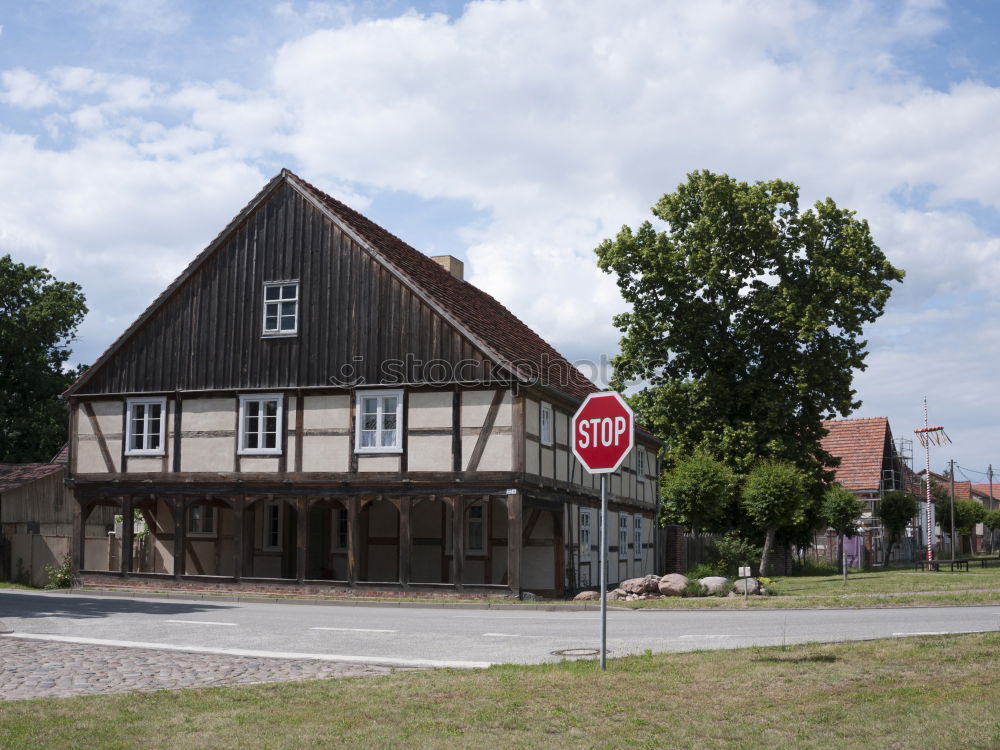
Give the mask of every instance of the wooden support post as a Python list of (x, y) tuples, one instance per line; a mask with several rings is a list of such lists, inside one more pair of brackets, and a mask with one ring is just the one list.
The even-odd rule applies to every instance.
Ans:
[(244, 525), (245, 501), (245, 495), (242, 494), (235, 497), (233, 509), (234, 513), (233, 550), (233, 577), (235, 582), (239, 583), (242, 579), (244, 539), (245, 531)]
[(178, 581), (185, 573), (186, 553), (186, 499), (182, 496), (175, 496), (173, 500), (173, 512), (175, 525), (174, 542), (174, 553), (173, 576)]
[(308, 500), (305, 498), (300, 498), (296, 504), (296, 518), (297, 522), (296, 539), (296, 575), (297, 581), (300, 585), (304, 583), (306, 571), (306, 554)]
[(507, 583), (513, 595), (519, 596), (521, 592), (520, 585), (520, 571), (522, 540), (522, 499), (520, 493), (506, 495), (508, 516), (508, 564)]
[(464, 537), (465, 497), (460, 495), (453, 498), (452, 538), (453, 542), (452, 576), (455, 587), (459, 590), (463, 589), (464, 577), (464, 564), (465, 552)]
[(398, 499), (399, 521), (399, 580), (402, 586), (408, 587), (410, 582), (412, 536), (411, 531), (411, 513), (412, 497), (403, 497)]
[(134, 534), (133, 495), (127, 495), (123, 497), (122, 512), (122, 526), (123, 532), (121, 562), (121, 576), (127, 578), (131, 571), (133, 562), (133, 552)]
[(75, 490), (73, 492), (74, 502), (71, 550), (72, 552), (72, 567), (74, 575), (78, 575), (80, 571), (84, 569), (85, 557), (85, 510)]
[(358, 579), (360, 558), (360, 551), (359, 496), (353, 495), (347, 499), (348, 519), (348, 585), (354, 587)]
[[(561, 596), (565, 594), (565, 555), (564, 524), (565, 506), (557, 513), (553, 511), (553, 531), (555, 554), (555, 588), (557, 595)], [(631, 527), (629, 532), (632, 533)]]

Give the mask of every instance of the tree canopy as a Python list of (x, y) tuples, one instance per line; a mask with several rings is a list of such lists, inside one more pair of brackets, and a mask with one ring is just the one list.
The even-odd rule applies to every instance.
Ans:
[(918, 513), (919, 507), (917, 499), (910, 493), (900, 490), (892, 490), (884, 494), (879, 503), (879, 514), (886, 536), (885, 555), (884, 564), (888, 564), (894, 544), (901, 539), (907, 525)]
[(76, 374), (63, 371), (70, 353), (68, 346), (87, 310), (81, 288), (76, 283), (56, 281), (46, 269), (16, 263), (7, 255), (0, 258), (0, 462), (48, 461), (66, 441), (67, 425), (66, 406), (56, 398), (70, 383)]
[(747, 476), (742, 495), (742, 505), (748, 516), (765, 534), (760, 567), (761, 576), (769, 573), (769, 557), (777, 534), (781, 529), (795, 526), (804, 520), (808, 498), (802, 473), (788, 462), (762, 461), (755, 466)]
[(828, 488), (824, 495), (821, 508), (822, 517), (828, 526), (834, 529), (838, 534), (851, 538), (855, 535), (858, 521), (862, 512), (861, 500), (854, 494), (839, 484), (835, 484)]
[(705, 531), (725, 531), (729, 509), (738, 492), (737, 481), (731, 469), (705, 452), (697, 451), (691, 455), (678, 461), (671, 471), (664, 474), (661, 485), (662, 515), (665, 522), (680, 522), (694, 532)]
[(798, 186), (781, 180), (751, 184), (702, 170), (659, 200), (652, 210), (662, 229), (646, 220), (635, 232), (627, 226), (596, 249), (600, 269), (614, 275), (630, 311), (616, 316), (613, 323), (622, 331), (621, 352), (613, 362), (615, 387), (637, 379), (647, 384), (633, 402), (642, 421), (668, 440), (666, 466), (700, 448), (727, 462), (737, 473), (746, 474), (762, 458), (787, 461), (804, 471), (817, 499), (835, 460), (821, 449), (822, 420), (851, 413), (859, 404), (852, 388), (852, 370), (865, 368), (866, 346), (862, 327), (880, 317), (893, 287), (905, 274), (891, 265), (872, 238), (867, 222), (828, 199), (800, 212)]

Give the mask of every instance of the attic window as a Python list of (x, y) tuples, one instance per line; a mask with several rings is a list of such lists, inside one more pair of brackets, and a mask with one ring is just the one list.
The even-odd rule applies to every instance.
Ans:
[(165, 426), (166, 398), (127, 399), (126, 440), (126, 455), (163, 455)]
[(282, 281), (264, 283), (263, 334), (267, 336), (284, 335), (297, 335), (298, 299), (298, 281)]

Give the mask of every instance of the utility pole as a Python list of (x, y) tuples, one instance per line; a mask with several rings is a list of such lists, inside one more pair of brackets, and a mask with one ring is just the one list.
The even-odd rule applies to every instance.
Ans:
[[(996, 505), (993, 496), (993, 474), (992, 465), (989, 464), (987, 473), (989, 485), (989, 501), (991, 509), (995, 509)], [(990, 552), (992, 553), (994, 549), (994, 538), (996, 533), (996, 529), (991, 529), (990, 538)]]
[(955, 462), (953, 458), (949, 462), (950, 486), (950, 490), (951, 502), (950, 506), (951, 516), (951, 558), (956, 560), (955, 547), (955, 487), (954, 466)]

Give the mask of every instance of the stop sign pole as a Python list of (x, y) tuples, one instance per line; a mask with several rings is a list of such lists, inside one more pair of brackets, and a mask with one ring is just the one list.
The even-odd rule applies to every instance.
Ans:
[(606, 670), (607, 610), (607, 474), (617, 471), (634, 445), (634, 416), (632, 410), (619, 394), (611, 392), (592, 393), (586, 398), (572, 418), (572, 451), (588, 474), (601, 474), (601, 510), (599, 531), (600, 601), (601, 636), (600, 653), (600, 669)]

